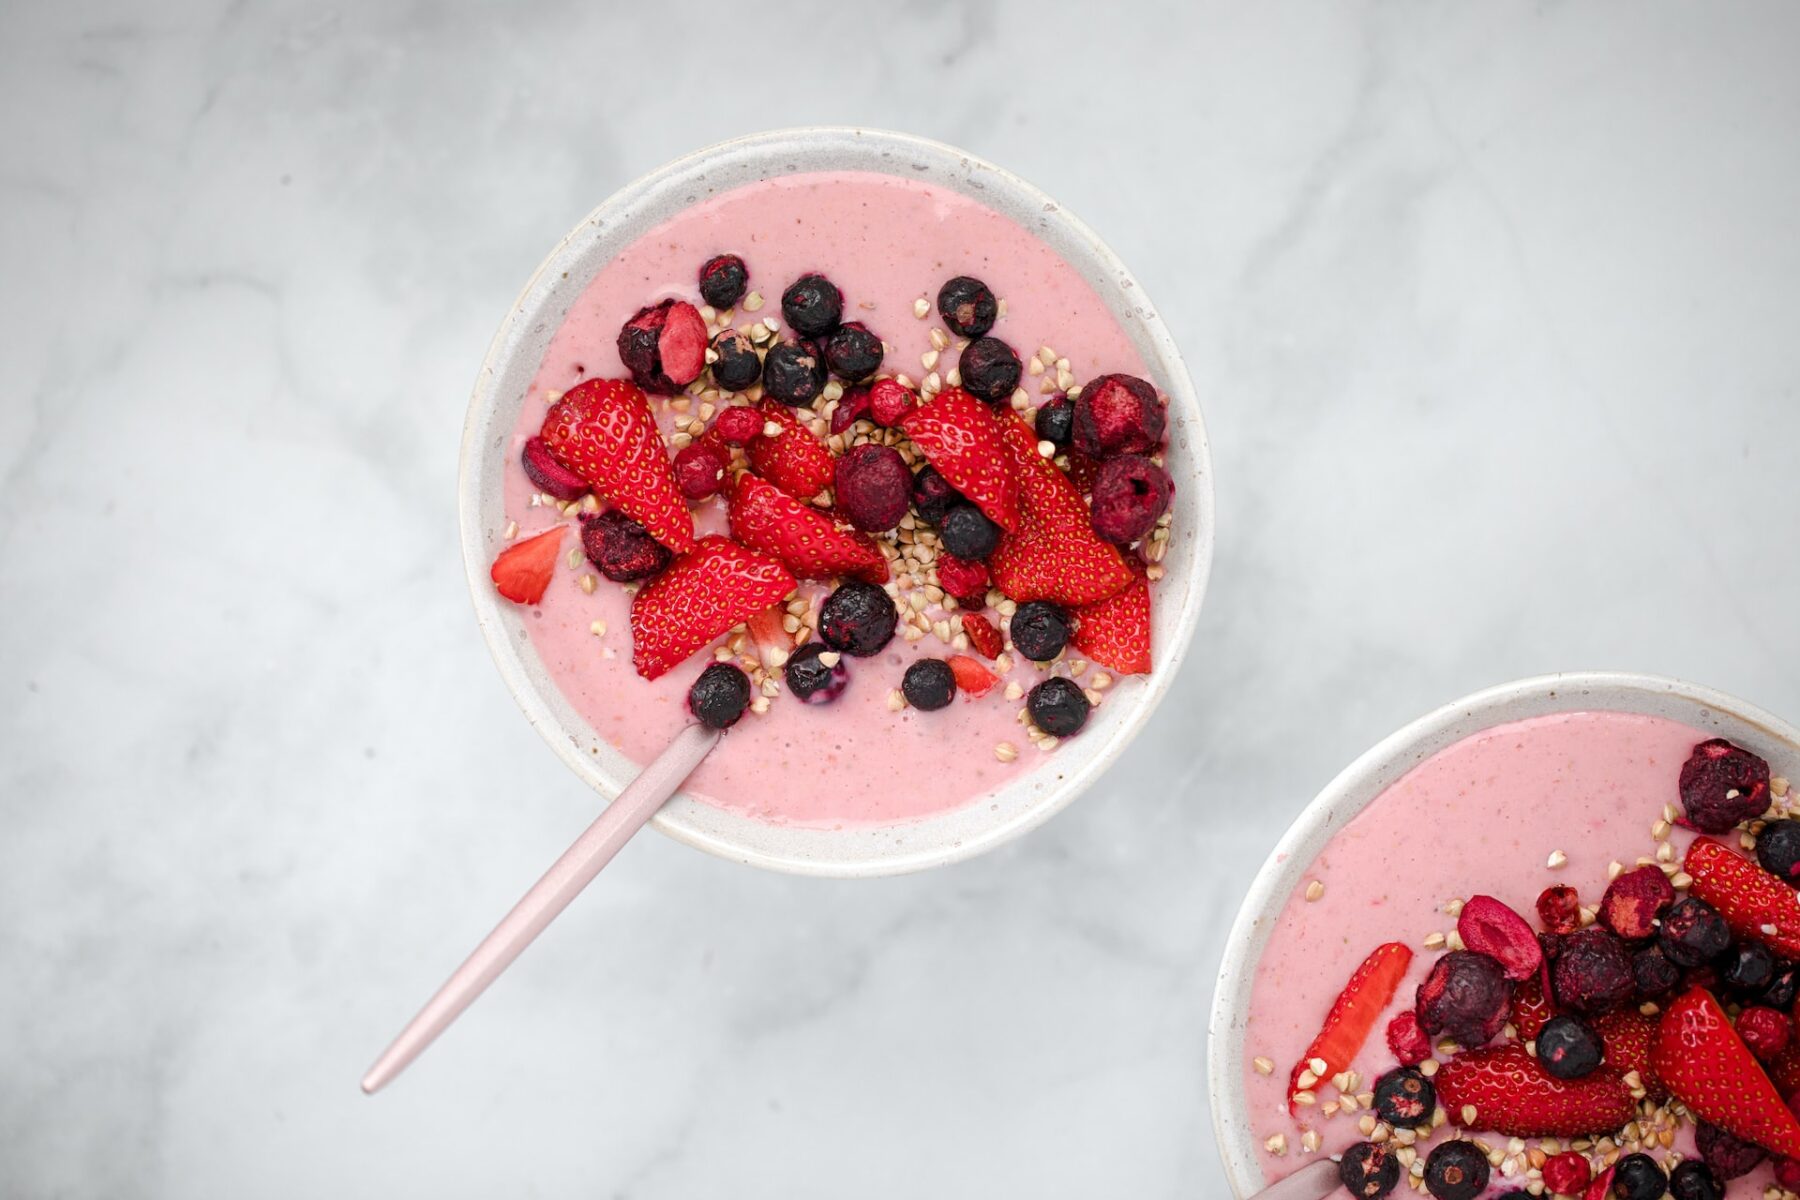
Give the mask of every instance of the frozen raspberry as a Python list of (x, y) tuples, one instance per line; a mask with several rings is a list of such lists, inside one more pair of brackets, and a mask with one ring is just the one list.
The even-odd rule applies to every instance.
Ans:
[(829, 371), (846, 382), (858, 382), (873, 374), (881, 365), (885, 353), (881, 339), (859, 322), (847, 322), (831, 333), (823, 342), (823, 353)]
[(1057, 737), (1067, 737), (1079, 732), (1088, 720), (1090, 704), (1081, 687), (1070, 679), (1058, 676), (1046, 679), (1032, 688), (1027, 696), (1027, 709), (1032, 720), (1041, 731)]
[(1556, 934), (1571, 934), (1580, 928), (1580, 899), (1576, 889), (1566, 885), (1553, 885), (1542, 892), (1535, 903), (1541, 926), (1547, 931)]
[(1674, 1200), (1724, 1200), (1725, 1194), (1724, 1184), (1712, 1169), (1702, 1161), (1691, 1159), (1678, 1164), (1670, 1174), (1669, 1192)]
[(731, 663), (713, 663), (704, 670), (690, 688), (687, 699), (689, 709), (702, 724), (714, 729), (727, 729), (739, 720), (751, 701), (750, 681), (743, 670)]
[(1481, 1047), (1499, 1033), (1507, 1019), (1512, 987), (1501, 964), (1489, 956), (1470, 951), (1452, 951), (1439, 958), (1416, 993), (1416, 1009), (1421, 1030), (1431, 1039), (1446, 1035), (1465, 1048)]
[(1438, 1200), (1473, 1200), (1485, 1191), (1490, 1177), (1490, 1166), (1485, 1153), (1468, 1140), (1450, 1140), (1442, 1143), (1432, 1149), (1426, 1161), (1424, 1178), (1427, 1191)]
[(1060, 451), (1070, 446), (1073, 429), (1074, 405), (1065, 394), (1059, 393), (1046, 400), (1035, 412), (1035, 432), (1040, 440), (1047, 441)]
[(1338, 1177), (1341, 1184), (1352, 1196), (1367, 1200), (1379, 1200), (1391, 1193), (1398, 1183), (1401, 1172), (1401, 1166), (1391, 1146), (1364, 1141), (1352, 1145), (1345, 1150), (1338, 1164)]
[(1676, 902), (1665, 915), (1658, 932), (1658, 944), (1667, 958), (1677, 966), (1686, 969), (1699, 968), (1719, 956), (1730, 944), (1730, 931), (1724, 917), (1708, 903), (1688, 895)]
[(841, 319), (843, 298), (840, 290), (821, 274), (808, 273), (792, 283), (783, 294), (781, 302), (783, 317), (790, 328), (803, 338), (815, 338), (827, 334), (837, 327)]
[(725, 329), (714, 338), (711, 347), (715, 357), (710, 367), (713, 380), (722, 390), (730, 392), (743, 392), (756, 384), (762, 379), (763, 361), (748, 338), (734, 329)]
[(856, 528), (869, 532), (883, 532), (895, 528), (906, 514), (911, 502), (912, 475), (900, 453), (892, 447), (865, 443), (848, 451), (835, 464), (835, 496), (838, 507)]
[(1747, 995), (1760, 992), (1769, 986), (1775, 976), (1776, 964), (1773, 954), (1758, 943), (1742, 942), (1731, 946), (1714, 965), (1719, 974), (1720, 983), (1736, 995)]
[(766, 353), (763, 365), (763, 387), (766, 395), (789, 407), (808, 406), (823, 391), (826, 381), (826, 370), (822, 356), (813, 343), (788, 341), (775, 346)]
[(883, 649), (894, 636), (898, 615), (894, 601), (883, 588), (861, 581), (850, 581), (842, 584), (828, 596), (820, 610), (819, 635), (830, 648), (859, 657), (870, 657)]
[(1091, 458), (1102, 459), (1120, 453), (1148, 453), (1160, 444), (1167, 426), (1163, 403), (1150, 383), (1137, 377), (1121, 374), (1111, 374), (1094, 379), (1083, 388), (1075, 402), (1073, 429), (1073, 445)]
[(966, 276), (957, 276), (945, 282), (938, 293), (936, 305), (939, 314), (950, 332), (960, 337), (977, 338), (986, 334), (993, 326), (998, 314), (997, 301), (991, 290), (980, 280)]
[(587, 493), (590, 487), (582, 477), (562, 466), (551, 454), (545, 441), (539, 436), (527, 439), (522, 451), (522, 466), (527, 476), (538, 490), (563, 501), (572, 501)]
[(1770, 772), (1767, 762), (1723, 739), (1713, 739), (1697, 745), (1679, 774), (1679, 791), (1688, 822), (1704, 833), (1721, 833), (1744, 821), (1760, 816), (1767, 810)]
[(734, 406), (723, 409), (716, 418), (714, 429), (723, 441), (732, 446), (747, 446), (749, 442), (761, 433), (765, 422), (763, 415), (754, 408), (747, 406)]
[(1620, 1158), (1615, 1164), (1611, 1192), (1615, 1200), (1661, 1200), (1667, 1191), (1668, 1177), (1663, 1167), (1652, 1157), (1643, 1153), (1633, 1153)]
[(1651, 945), (1634, 953), (1632, 960), (1632, 970), (1635, 990), (1640, 998), (1655, 999), (1666, 995), (1674, 990), (1680, 982), (1682, 970), (1666, 958), (1659, 946)]
[(1546, 1022), (1534, 1040), (1537, 1058), (1546, 1071), (1556, 1078), (1570, 1080), (1584, 1077), (1600, 1066), (1604, 1055), (1604, 1043), (1599, 1033), (1584, 1021), (1570, 1015), (1556, 1015)]
[(984, 606), (990, 577), (987, 565), (977, 560), (962, 559), (950, 554), (942, 554), (937, 558), (936, 567), (939, 586), (966, 608), (978, 609)]
[(1555, 1195), (1574, 1197), (1581, 1195), (1592, 1179), (1591, 1165), (1585, 1155), (1574, 1151), (1567, 1151), (1550, 1157), (1542, 1168), (1542, 1178), (1547, 1191)]
[(1751, 1007), (1743, 1010), (1737, 1021), (1737, 1032), (1754, 1055), (1763, 1062), (1771, 1062), (1784, 1052), (1792, 1039), (1792, 1022), (1785, 1013), (1767, 1007)]
[(912, 409), (917, 399), (914, 393), (892, 378), (881, 378), (870, 384), (870, 419), (880, 426), (893, 428)]
[(1068, 614), (1056, 605), (1046, 601), (1034, 601), (1020, 605), (1011, 617), (1009, 629), (1014, 648), (1025, 657), (1035, 662), (1045, 663), (1054, 660), (1065, 648), (1072, 630)]
[(984, 515), (980, 509), (971, 504), (960, 504), (948, 509), (940, 523), (940, 538), (945, 549), (957, 557), (986, 560), (998, 546), (1001, 533), (1000, 527)]
[(1767, 1155), (1765, 1150), (1751, 1142), (1741, 1140), (1721, 1129), (1702, 1121), (1698, 1123), (1695, 1135), (1696, 1145), (1703, 1161), (1723, 1180), (1729, 1180), (1747, 1174), (1761, 1164)]
[(1425, 1075), (1412, 1066), (1402, 1066), (1386, 1073), (1377, 1080), (1374, 1090), (1374, 1110), (1378, 1119), (1398, 1128), (1409, 1128), (1430, 1123), (1437, 1102), (1435, 1088)]
[(935, 711), (948, 706), (955, 697), (957, 689), (955, 674), (947, 661), (935, 658), (922, 658), (909, 665), (903, 676), (901, 690), (907, 701), (914, 708), (923, 711)]
[(1431, 1042), (1420, 1027), (1416, 1012), (1409, 1010), (1399, 1013), (1389, 1024), (1386, 1031), (1387, 1045), (1398, 1061), (1405, 1066), (1416, 1065), (1433, 1056)]
[(707, 442), (694, 442), (685, 447), (676, 454), (673, 464), (676, 481), (684, 496), (692, 500), (702, 500), (718, 493), (723, 485), (729, 463), (724, 453)]
[(1768, 821), (1756, 840), (1756, 857), (1765, 870), (1791, 885), (1800, 886), (1800, 821), (1789, 819)]
[(1020, 359), (1010, 346), (998, 338), (984, 336), (976, 339), (963, 349), (958, 365), (961, 386), (970, 393), (992, 404), (998, 404), (1007, 400), (1018, 386), (1022, 370)]
[(870, 417), (871, 392), (869, 387), (858, 385), (846, 389), (833, 410), (829, 426), (829, 432), (837, 436), (846, 433), (856, 421)]
[(848, 682), (848, 671), (842, 660), (842, 654), (829, 648), (821, 642), (810, 642), (791, 655), (784, 667), (784, 677), (791, 694), (806, 704), (824, 704), (833, 701), (842, 693)]
[(646, 579), (663, 571), (673, 559), (670, 551), (658, 542), (638, 523), (619, 510), (610, 510), (582, 523), (582, 543), (586, 556), (606, 579), (622, 583)]
[(734, 307), (745, 293), (749, 276), (744, 260), (736, 254), (722, 254), (708, 260), (699, 268), (698, 283), (700, 294), (709, 306), (721, 310)]
[(927, 465), (914, 475), (912, 505), (920, 517), (933, 526), (941, 526), (947, 513), (955, 506), (963, 503), (963, 497), (953, 489), (937, 469)]
[(1606, 889), (1599, 910), (1599, 920), (1605, 927), (1626, 940), (1635, 941), (1654, 936), (1658, 917), (1674, 902), (1675, 892), (1668, 879), (1656, 865), (1646, 865), (1617, 875)]
[(1559, 1007), (1587, 1016), (1600, 1016), (1628, 1002), (1634, 994), (1635, 986), (1630, 957), (1624, 945), (1617, 936), (1602, 928), (1590, 927), (1568, 936), (1553, 966), (1551, 974), (1554, 996)]
[(1120, 546), (1128, 546), (1148, 535), (1168, 507), (1172, 497), (1173, 485), (1167, 472), (1142, 455), (1124, 454), (1107, 460), (1100, 467), (1093, 484), (1091, 502), (1091, 519), (1094, 530), (1101, 537)]
[(693, 305), (671, 299), (639, 310), (621, 329), (617, 341), (620, 358), (640, 388), (653, 394), (673, 395), (698, 378), (705, 364), (707, 337), (705, 325)]

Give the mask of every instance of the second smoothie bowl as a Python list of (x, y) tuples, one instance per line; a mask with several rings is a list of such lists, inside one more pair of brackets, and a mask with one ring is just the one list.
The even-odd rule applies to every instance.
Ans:
[(615, 794), (684, 723), (733, 721), (726, 738), (655, 820), (666, 833), (727, 858), (802, 873), (869, 876), (967, 858), (1036, 825), (1074, 797), (1123, 751), (1168, 686), (1193, 632), (1210, 567), (1213, 518), (1208, 447), (1194, 391), (1171, 339), (1135, 281), (1090, 231), (1022, 180), (949, 147), (899, 134), (814, 128), (759, 135), (712, 147), (666, 166), (609, 198), (539, 268), (495, 338), (472, 399), (463, 445), (461, 514), (465, 557), (479, 621), (510, 690), (562, 759), (600, 791)]

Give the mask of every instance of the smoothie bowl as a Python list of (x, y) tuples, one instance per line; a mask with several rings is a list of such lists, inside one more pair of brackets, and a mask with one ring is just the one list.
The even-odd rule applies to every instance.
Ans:
[(1122, 751), (1166, 689), (1193, 632), (1210, 565), (1213, 511), (1208, 448), (1197, 402), (1172, 340), (1134, 279), (1090, 231), (1025, 182), (957, 150), (909, 136), (845, 128), (760, 134), (706, 149), (656, 171), (609, 198), (550, 254), (501, 326), (473, 394), (463, 445), (461, 511), (465, 559), (479, 621), (509, 689), (555, 751), (598, 790), (613, 795), (684, 725), (699, 719), (729, 732), (654, 822), (675, 838), (733, 860), (801, 873), (873, 876), (966, 858), (1035, 826), (1073, 798)]
[(1461, 700), (1408, 725), (1347, 768), (1304, 811), (1259, 872), (1232, 931), (1211, 1018), (1209, 1071), (1216, 1130), (1231, 1186), (1241, 1198), (1323, 1159), (1336, 1160), (1339, 1191), (1364, 1197), (1417, 1193), (1453, 1200), (1514, 1194), (1633, 1198), (1747, 1196), (1800, 1190), (1800, 1053), (1792, 1023), (1800, 974), (1800, 799), (1800, 729), (1730, 697), (1684, 682), (1637, 675), (1567, 674), (1512, 683)]

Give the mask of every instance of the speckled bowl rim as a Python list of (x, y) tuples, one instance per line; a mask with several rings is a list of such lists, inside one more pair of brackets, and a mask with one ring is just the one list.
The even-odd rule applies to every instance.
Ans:
[(487, 574), (505, 524), (501, 483), (517, 411), (551, 337), (569, 307), (597, 270), (646, 229), (715, 192), (762, 178), (819, 170), (870, 170), (927, 181), (970, 197), (1011, 218), (1050, 246), (1088, 281), (1120, 322), (1170, 403), (1170, 473), (1176, 478), (1175, 523), (1153, 621), (1154, 671), (1149, 677), (1121, 680), (1081, 737), (1069, 740), (1035, 769), (972, 805), (910, 823), (851, 829), (802, 829), (752, 821), (679, 794), (653, 820), (658, 829), (679, 841), (733, 861), (797, 874), (856, 877), (902, 873), (967, 859), (1023, 834), (1064, 808), (1121, 755), (1168, 691), (1191, 640), (1210, 571), (1214, 537), (1212, 467), (1201, 409), (1176, 344), (1132, 275), (1091, 230), (1043, 193), (1009, 172), (953, 147), (907, 134), (845, 127), (811, 127), (754, 134), (701, 149), (647, 174), (607, 198), (552, 251), (525, 286), (496, 333), (473, 389), (461, 450), (460, 519), (466, 571), (477, 619), (503, 680), (526, 716), (567, 765), (599, 792), (611, 798), (635, 774), (636, 766), (593, 733), (547, 676), (527, 638), (522, 611), (496, 597)]
[(1457, 741), (1498, 724), (1558, 712), (1605, 710), (1665, 717), (1733, 741), (1767, 758), (1777, 773), (1800, 779), (1800, 729), (1754, 705), (1713, 689), (1679, 679), (1636, 673), (1576, 672), (1540, 676), (1502, 684), (1456, 700), (1405, 725), (1351, 763), (1306, 806), (1269, 855), (1250, 886), (1230, 932), (1212, 1006), (1208, 1038), (1209, 1090), (1215, 1132), (1228, 1181), (1237, 1197), (1248, 1197), (1267, 1185), (1259, 1158), (1261, 1141), (1250, 1124), (1244, 1084), (1244, 1034), (1255, 971), (1277, 917), (1318, 853), (1332, 836), (1396, 780), (1425, 759)]

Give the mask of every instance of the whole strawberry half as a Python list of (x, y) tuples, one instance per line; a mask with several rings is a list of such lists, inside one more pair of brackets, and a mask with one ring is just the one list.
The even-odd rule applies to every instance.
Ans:
[(543, 597), (553, 576), (558, 559), (565, 526), (559, 525), (544, 532), (506, 547), (497, 557), (490, 569), (490, 576), (500, 594), (516, 603), (537, 604)]
[(751, 440), (747, 451), (752, 470), (784, 491), (804, 501), (810, 501), (832, 484), (835, 471), (835, 462), (829, 450), (783, 406), (771, 401), (765, 401), (758, 406), (767, 426), (770, 421), (782, 428), (774, 437), (761, 432)]
[(1141, 574), (1124, 590), (1111, 597), (1075, 610), (1078, 623), (1072, 638), (1073, 645), (1090, 659), (1121, 674), (1146, 674), (1152, 670), (1151, 639), (1151, 599), (1148, 581)]
[[(1403, 979), (1414, 954), (1403, 943), (1389, 943), (1378, 946), (1358, 967), (1332, 1005), (1319, 1032), (1290, 1074), (1289, 1112), (1298, 1115), (1299, 1106), (1294, 1097), (1305, 1088), (1300, 1084), (1303, 1071), (1325, 1079), (1347, 1070)], [(1327, 1068), (1323, 1075), (1311, 1069), (1314, 1058), (1323, 1060)]]
[(948, 388), (923, 406), (913, 409), (899, 422), (902, 429), (948, 483), (1005, 531), (1016, 529), (1020, 519), (1020, 493), (1008, 453), (1003, 445), (992, 414), (979, 400), (961, 388)]
[(885, 557), (869, 537), (854, 530), (839, 529), (830, 516), (818, 508), (803, 503), (771, 483), (752, 474), (741, 474), (732, 490), (728, 513), (732, 534), (742, 545), (774, 556), (799, 578), (825, 580), (844, 574), (876, 584), (886, 583), (890, 573)]
[(1117, 547), (1101, 540), (1092, 530), (1086, 503), (1066, 475), (1037, 453), (1035, 433), (1025, 422), (1011, 415), (995, 419), (1020, 486), (1021, 512), (1018, 530), (1004, 536), (989, 563), (995, 586), (1014, 601), (1049, 600), (1075, 609), (1113, 596), (1130, 585), (1135, 577)]
[(797, 586), (795, 578), (778, 560), (716, 535), (703, 538), (637, 595), (631, 607), (635, 668), (646, 679), (656, 679), (735, 626), (746, 621), (786, 597)]
[(1513, 1043), (1458, 1053), (1440, 1068), (1433, 1080), (1448, 1118), (1461, 1128), (1492, 1131), (1511, 1137), (1575, 1137), (1606, 1134), (1617, 1130), (1636, 1115), (1636, 1104), (1620, 1072), (1604, 1065), (1580, 1079), (1563, 1080), (1549, 1074), (1523, 1045)]
[(1690, 846), (1683, 866), (1693, 881), (1689, 893), (1713, 906), (1724, 916), (1734, 937), (1759, 942), (1787, 958), (1800, 956), (1800, 892), (1763, 870), (1759, 864), (1741, 856), (1713, 839), (1697, 838)]
[(668, 455), (643, 391), (630, 381), (597, 379), (583, 380), (549, 408), (541, 435), (555, 460), (588, 481), (595, 491), (646, 528), (653, 537), (678, 555), (694, 545), (693, 517), (678, 489)]
[(1650, 1064), (1664, 1085), (1699, 1118), (1781, 1156), (1800, 1157), (1800, 1121), (1782, 1100), (1770, 1078), (1735, 1031), (1717, 1000), (1706, 989), (1694, 987), (1666, 1007), (1650, 1047)]

